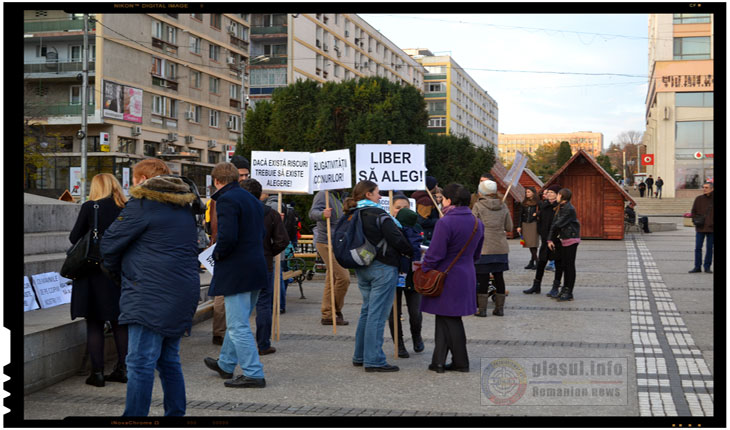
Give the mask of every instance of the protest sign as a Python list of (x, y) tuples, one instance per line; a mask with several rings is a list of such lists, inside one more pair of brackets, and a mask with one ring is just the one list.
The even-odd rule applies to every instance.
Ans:
[(315, 153), (311, 154), (311, 164), (310, 187), (311, 192), (329, 190), (352, 188), (350, 153), (348, 149), (334, 151)]
[(39, 301), (41, 308), (45, 309), (66, 303), (64, 293), (61, 289), (60, 280), (60, 275), (55, 272), (50, 272), (36, 275), (32, 275), (32, 283)]
[(289, 193), (310, 194), (310, 152), (285, 152), (263, 151), (251, 151), (251, 177), (260, 182), (263, 191)]
[(71, 279), (63, 277), (59, 273), (58, 279), (59, 277), (59, 285), (61, 289), (63, 300), (62, 304), (69, 303), (71, 302), (72, 288), (73, 287)]
[(425, 145), (407, 144), (395, 144), (391, 145), (375, 144), (357, 144), (356, 149), (356, 181), (369, 180), (377, 183), (380, 190), (425, 190), (426, 184)]
[(213, 274), (215, 262), (213, 258), (213, 252), (216, 245), (211, 246), (203, 251), (198, 255), (198, 259), (205, 268), (211, 275)]
[(511, 167), (503, 179), (504, 183), (508, 186), (513, 185), (515, 180), (520, 177), (528, 161), (528, 157), (524, 156), (520, 151), (516, 151), (515, 158), (513, 163)]
[(29, 279), (27, 276), (24, 276), (24, 312), (27, 311), (34, 310), (39, 308), (34, 292)]
[[(379, 203), (383, 208), (386, 212), (390, 213), (390, 200), (388, 196), (381, 196), (379, 202)], [(415, 199), (409, 198), (408, 199), (410, 207), (411, 210), (416, 211), (416, 203)]]

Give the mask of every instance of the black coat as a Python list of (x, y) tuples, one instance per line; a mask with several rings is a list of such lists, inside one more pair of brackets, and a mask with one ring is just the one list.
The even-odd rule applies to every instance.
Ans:
[(552, 223), (554, 215), (554, 208), (557, 206), (558, 202), (551, 203), (547, 200), (544, 200), (539, 203), (538, 222), (538, 231), (542, 241), (545, 242), (549, 239), (549, 233)]
[(141, 184), (130, 188), (131, 199), (103, 236), (100, 246), (105, 266), (112, 272), (121, 272), (122, 284), (119, 322), (123, 324), (139, 324), (165, 337), (179, 337), (190, 329), (200, 296), (200, 285), (196, 222), (190, 204), (197, 198), (180, 178), (159, 176), (148, 179)]
[[(120, 289), (112, 280), (107, 277), (98, 269), (94, 269), (89, 275), (73, 281), (70, 310), (72, 319), (79, 317), (85, 317), (92, 320), (111, 321), (116, 321), (120, 313), (119, 307)], [(118, 216), (121, 210), (110, 197), (94, 201), (88, 201), (82, 204), (78, 217), (69, 237), (72, 244), (78, 242), (88, 231), (93, 230), (94, 220), (94, 204), (99, 203), (97, 226), (100, 238)]]
[(268, 283), (268, 274), (266, 260), (264, 254), (264, 239), (266, 231), (264, 225), (264, 208), (260, 201), (234, 181), (221, 188), (213, 197), (216, 201), (218, 224), (218, 235), (213, 257), (215, 261), (214, 272), (208, 296), (228, 296), (263, 289)]
[(529, 223), (536, 222), (537, 218), (538, 206), (536, 205), (528, 205), (521, 203), (518, 207), (518, 220), (520, 225), (516, 226), (521, 228), (523, 223)]
[(267, 263), (267, 267), (269, 271), (273, 271), (273, 257), (279, 254), (285, 250), (289, 243), (289, 237), (284, 224), (279, 213), (262, 203), (265, 213), (264, 218), (265, 232), (266, 232), (263, 243), (264, 253)]
[(654, 179), (652, 178), (647, 178), (645, 181), (647, 187), (652, 187), (654, 184)]
[[(373, 244), (378, 244), (384, 237), (387, 245), (386, 251), (384, 256), (381, 248), (379, 248), (375, 259), (387, 265), (399, 267), (400, 259), (402, 255), (409, 257), (413, 257), (413, 249), (410, 242), (406, 238), (390, 216), (382, 209), (374, 207), (362, 209), (361, 215), (363, 225), (363, 232), (366, 238)], [(387, 215), (381, 219), (380, 227), (378, 227), (377, 219), (383, 214)]]
[(548, 236), (550, 240), (580, 238), (580, 224), (577, 218), (577, 214), (575, 208), (570, 202), (567, 202), (559, 205), (559, 209), (555, 215)]

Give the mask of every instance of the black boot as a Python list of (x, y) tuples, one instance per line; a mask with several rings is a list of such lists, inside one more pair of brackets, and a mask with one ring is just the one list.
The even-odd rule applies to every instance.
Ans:
[(86, 384), (98, 387), (104, 387), (105, 385), (105, 381), (103, 373), (103, 369), (98, 371), (92, 371), (91, 375), (85, 380)]
[(536, 268), (535, 261), (531, 259), (528, 265), (523, 268), (527, 270), (535, 269)]
[(482, 317), (486, 317), (487, 315), (488, 297), (490, 297), (486, 294), (477, 294), (477, 303), (478, 307), (477, 312), (474, 316)]
[(127, 383), (128, 380), (127, 375), (126, 365), (123, 363), (117, 363), (113, 371), (108, 375), (104, 377), (106, 381), (114, 382)]
[(494, 312), (493, 310), (493, 315), (500, 316), (504, 316), (504, 314), (505, 294), (496, 294), (496, 306)]
[(398, 357), (401, 358), (409, 358), (410, 356), (403, 342), (402, 338), (399, 339), (398, 348)]
[(572, 290), (571, 288), (563, 287), (563, 288), (557, 298), (558, 301), (571, 301), (575, 298), (573, 298)]
[(541, 291), (541, 281), (535, 280), (534, 280), (531, 288), (527, 290), (523, 290), (523, 293), (528, 294), (539, 294)]
[(421, 335), (419, 334), (412, 334), (412, 338), (414, 346), (414, 350), (417, 354), (418, 353), (422, 352), (425, 348), (425, 346)]

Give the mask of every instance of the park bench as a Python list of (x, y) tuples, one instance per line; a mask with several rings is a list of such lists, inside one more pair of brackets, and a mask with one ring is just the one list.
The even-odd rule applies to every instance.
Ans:
[(295, 258), (284, 259), (281, 261), (286, 263), (289, 270), (286, 271), (282, 274), (284, 282), (290, 279), (292, 279), (297, 282), (300, 290), (300, 299), (304, 299), (306, 298), (303, 293), (303, 289), (302, 284), (306, 277), (306, 262), (301, 258), (293, 257)]
[(324, 273), (326, 269), (324, 262), (320, 257), (316, 249), (313, 239), (313, 235), (301, 235), (301, 237), (298, 241), (296, 249), (293, 257), (302, 259), (306, 262), (311, 261), (311, 267), (303, 269), (307, 280), (311, 280), (314, 274), (318, 272), (318, 271)]

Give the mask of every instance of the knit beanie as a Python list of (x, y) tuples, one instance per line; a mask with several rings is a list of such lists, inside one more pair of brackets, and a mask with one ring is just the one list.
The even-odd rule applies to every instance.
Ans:
[(552, 184), (552, 185), (547, 188), (547, 189), (556, 192), (554, 193), (558, 193), (562, 188), (560, 185), (556, 184)]
[(231, 163), (235, 165), (237, 169), (249, 169), (250, 171), (250, 164), (249, 160), (242, 156), (238, 155), (234, 155), (231, 159)]
[(485, 181), (480, 182), (478, 189), (480, 194), (485, 195), (497, 194), (497, 183), (493, 181), (489, 180), (485, 180)]
[(432, 176), (426, 176), (426, 185), (428, 190), (430, 191), (434, 189), (434, 187), (436, 187), (438, 183), (436, 178)]
[(402, 208), (396, 216), (396, 219), (404, 226), (412, 227), (416, 224), (417, 220), (417, 214), (409, 208)]

